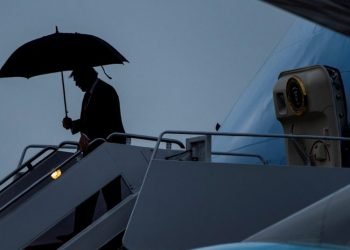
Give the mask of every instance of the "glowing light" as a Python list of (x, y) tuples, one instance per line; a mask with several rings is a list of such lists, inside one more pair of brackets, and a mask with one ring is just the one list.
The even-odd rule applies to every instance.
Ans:
[(51, 178), (55, 180), (61, 177), (62, 173), (60, 169), (58, 169), (51, 174)]

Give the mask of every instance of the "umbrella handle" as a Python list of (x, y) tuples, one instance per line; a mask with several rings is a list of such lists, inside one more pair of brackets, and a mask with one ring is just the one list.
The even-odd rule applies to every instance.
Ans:
[(65, 87), (64, 80), (63, 72), (61, 70), (62, 89), (63, 89), (64, 107), (65, 109), (65, 117), (68, 117), (68, 113), (66, 101)]

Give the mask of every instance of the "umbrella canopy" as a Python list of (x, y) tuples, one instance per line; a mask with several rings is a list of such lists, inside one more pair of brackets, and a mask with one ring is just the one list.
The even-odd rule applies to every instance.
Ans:
[(61, 72), (65, 112), (66, 116), (68, 112), (67, 108), (63, 74), (63, 71), (72, 70), (77, 67), (82, 66), (99, 66), (111, 64), (122, 64), (128, 62), (126, 58), (120, 54), (117, 50), (105, 41), (95, 36), (86, 34), (74, 33), (59, 33), (56, 27), (56, 33), (33, 40), (19, 47), (8, 59), (0, 70), (0, 77), (24, 77), (28, 78), (39, 75), (57, 72)]
[(0, 70), (0, 77), (24, 77), (28, 78), (39, 75), (70, 70), (78, 66), (84, 65), (89, 66), (99, 66), (111, 64), (122, 64), (129, 61), (113, 47), (105, 41), (95, 36), (86, 34), (74, 33), (64, 33), (56, 32), (56, 33), (36, 39), (25, 44), (18, 48), (8, 59)]

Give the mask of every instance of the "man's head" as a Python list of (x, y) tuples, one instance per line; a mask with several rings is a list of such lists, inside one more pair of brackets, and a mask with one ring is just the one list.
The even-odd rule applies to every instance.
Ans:
[(97, 77), (98, 73), (95, 71), (93, 67), (85, 66), (81, 66), (74, 69), (73, 70), (70, 76), (70, 77), (74, 77), (73, 78), (76, 83), (76, 87), (77, 86), (84, 92), (88, 91), (90, 89), (92, 85), (95, 81)]

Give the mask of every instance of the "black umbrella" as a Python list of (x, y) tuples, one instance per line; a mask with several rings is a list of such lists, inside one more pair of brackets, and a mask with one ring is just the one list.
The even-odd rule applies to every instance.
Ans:
[(89, 66), (99, 66), (111, 64), (122, 64), (129, 61), (118, 52), (118, 51), (105, 41), (95, 36), (86, 34), (74, 33), (61, 33), (56, 30), (56, 33), (36, 39), (25, 44), (18, 48), (8, 59), (0, 70), (0, 77), (22, 77), (29, 78), (34, 76), (56, 72), (61, 72), (66, 117), (68, 112), (66, 105), (65, 90), (64, 86), (63, 71), (72, 70), (77, 67), (82, 65)]

